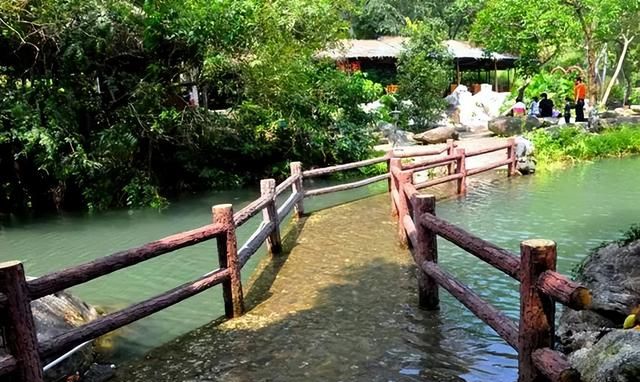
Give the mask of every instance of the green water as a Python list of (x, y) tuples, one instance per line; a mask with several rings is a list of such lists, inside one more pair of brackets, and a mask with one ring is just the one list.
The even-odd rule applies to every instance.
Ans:
[[(213, 193), (172, 203), (169, 208), (160, 212), (154, 210), (112, 211), (96, 214), (72, 214), (33, 218), (6, 218), (0, 222), (0, 261), (19, 260), (23, 262), (28, 275), (37, 276), (82, 263), (155, 240), (171, 234), (195, 228), (211, 222), (211, 206), (222, 203), (232, 203), (236, 211), (259, 196), (259, 186), (252, 189)], [(218, 267), (215, 241), (210, 241), (176, 251), (73, 288), (72, 292), (91, 304), (113, 311), (148, 298), (199, 277)], [(150, 349), (221, 316), (224, 312), (219, 288), (212, 289), (120, 330), (114, 342), (114, 358), (118, 360), (136, 357)], [(387, 190), (385, 181), (350, 193), (329, 195), (325, 198), (305, 200), (305, 208), (310, 212)], [(259, 225), (261, 218), (258, 214), (237, 231), (239, 246), (243, 243)], [(264, 246), (243, 268), (243, 280), (247, 280), (258, 262), (266, 253)], [(334, 182), (313, 181), (306, 184), (307, 188), (323, 187)], [(284, 193), (278, 202), (282, 203), (289, 195)]]

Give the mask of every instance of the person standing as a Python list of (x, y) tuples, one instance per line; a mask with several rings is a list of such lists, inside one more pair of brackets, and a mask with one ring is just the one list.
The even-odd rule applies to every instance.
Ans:
[(574, 93), (576, 113), (576, 117), (575, 122), (585, 122), (586, 120), (584, 117), (584, 110), (585, 100), (587, 88), (583, 82), (581, 77), (577, 77), (575, 82)]
[(539, 103), (539, 109), (540, 117), (544, 118), (548, 118), (553, 116), (553, 112), (554, 104), (552, 100), (548, 99), (548, 97), (546, 93), (541, 93), (540, 96), (541, 99)]
[(568, 124), (570, 123), (571, 119), (571, 110), (573, 107), (571, 103), (571, 99), (569, 97), (565, 97), (564, 115), (565, 123)]

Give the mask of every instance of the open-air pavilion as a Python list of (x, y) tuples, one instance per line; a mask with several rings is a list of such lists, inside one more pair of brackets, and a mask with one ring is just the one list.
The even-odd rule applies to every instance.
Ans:
[[(481, 48), (472, 46), (469, 42), (454, 40), (447, 40), (443, 42), (446, 46), (453, 59), (451, 82), (451, 90), (465, 81), (472, 92), (478, 92), (480, 83), (492, 83), (495, 90), (509, 90), (512, 81), (511, 70), (515, 68), (517, 57), (508, 54), (492, 53)], [(319, 56), (334, 59), (343, 70), (384, 70), (395, 73), (398, 57), (404, 49), (405, 37), (382, 37), (374, 40), (341, 40), (336, 48), (321, 52)], [(499, 83), (498, 71), (507, 71), (507, 84)]]

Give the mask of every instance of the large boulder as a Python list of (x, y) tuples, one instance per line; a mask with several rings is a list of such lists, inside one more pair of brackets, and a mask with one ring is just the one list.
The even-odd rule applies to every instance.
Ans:
[(512, 117), (507, 116), (503, 117), (499, 117), (488, 122), (488, 127), (490, 131), (499, 136), (510, 136), (522, 134), (524, 132), (530, 131), (541, 127), (542, 123), (538, 118), (530, 116), (524, 117)]
[(449, 139), (457, 139), (458, 135), (456, 131), (456, 127), (452, 125), (447, 126), (441, 126), (413, 136), (413, 139), (422, 143), (427, 144), (434, 144), (445, 143)]
[[(94, 320), (99, 316), (96, 309), (67, 292), (63, 291), (52, 295), (46, 296), (30, 303), (39, 343), (56, 337), (72, 329)], [(89, 344), (77, 350), (70, 356), (45, 372), (45, 380), (53, 382), (66, 381), (70, 376), (83, 375), (90, 371), (95, 374), (96, 365), (94, 364), (96, 353), (93, 345)], [(43, 359), (43, 366), (49, 364), (57, 358)], [(100, 379), (82, 379), (82, 381), (95, 381)], [(4, 351), (0, 349), (0, 356)]]
[(560, 318), (558, 334), (562, 349), (567, 353), (574, 366), (582, 373), (584, 382), (623, 382), (640, 380), (640, 332), (634, 329), (621, 330), (626, 316), (640, 305), (640, 240), (628, 242), (617, 242), (606, 246), (594, 252), (582, 265), (578, 271), (577, 280), (591, 290), (593, 295), (592, 310), (577, 312), (566, 308)]
[(626, 116), (621, 116), (614, 118), (604, 118), (600, 115), (598, 123), (599, 127), (604, 128), (614, 128), (619, 127), (623, 125), (640, 125), (640, 115), (632, 116), (634, 115)]

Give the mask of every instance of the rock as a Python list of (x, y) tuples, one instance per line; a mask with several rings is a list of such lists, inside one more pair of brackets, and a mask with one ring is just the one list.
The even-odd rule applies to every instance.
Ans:
[(82, 377), (82, 382), (103, 382), (107, 381), (112, 378), (115, 374), (116, 369), (115, 365), (107, 365), (93, 364), (89, 369)]
[[(53, 338), (74, 328), (96, 319), (98, 315), (95, 309), (67, 292), (63, 291), (31, 302), (31, 306), (39, 342)], [(56, 381), (65, 380), (67, 376), (84, 373), (94, 363), (95, 353), (92, 344), (82, 348), (56, 366), (45, 372), (45, 381)], [(46, 365), (55, 359), (45, 359), (42, 363)], [(0, 349), (0, 355), (4, 350)]]
[(635, 114), (640, 114), (640, 105), (631, 105), (629, 108), (631, 112), (633, 112)]
[(560, 120), (559, 118), (550, 117), (546, 117), (544, 118), (539, 118), (540, 124), (541, 122), (540, 127), (547, 127), (554, 126), (558, 125)]
[(533, 143), (527, 139), (521, 136), (517, 136), (515, 139), (516, 145), (517, 169), (521, 174), (525, 175), (530, 174), (535, 172), (536, 168), (536, 162), (534, 156), (533, 158), (534, 148)]
[(383, 122), (379, 122), (377, 126), (381, 133), (383, 137), (387, 139), (390, 144), (394, 147), (415, 145), (416, 144), (413, 133), (406, 132), (398, 128), (394, 125), (389, 123)]
[(419, 134), (414, 135), (413, 139), (420, 142), (428, 144), (432, 144), (445, 143), (449, 139), (457, 139), (458, 137), (455, 126), (452, 125), (448, 126), (443, 126), (435, 128)]
[(605, 111), (599, 113), (600, 118), (616, 118), (618, 115), (619, 114), (615, 112), (617, 111), (609, 110), (605, 110)]
[[(629, 243), (613, 243), (594, 252), (584, 263), (578, 273), (577, 280), (591, 290), (593, 295), (592, 310), (579, 312), (568, 309), (564, 310), (559, 321), (558, 336), (563, 351), (570, 353), (570, 358), (575, 361), (574, 365), (583, 375), (583, 382), (618, 381), (640, 380), (636, 378), (625, 379), (615, 374), (640, 376), (640, 360), (638, 350), (639, 336), (628, 332), (639, 332), (634, 329), (621, 331), (622, 325), (626, 316), (640, 304), (640, 240)], [(605, 350), (611, 350), (611, 353), (601, 354)]]
[(625, 109), (621, 107), (617, 108), (615, 108), (614, 111), (618, 116), (625, 116), (627, 113)]
[(640, 124), (640, 115), (635, 116), (621, 116), (614, 118), (604, 118), (603, 119), (601, 115), (598, 122), (599, 128), (614, 128), (619, 127), (622, 125), (636, 125)]
[(524, 132), (533, 130), (537, 128), (541, 127), (542, 123), (538, 118), (530, 116), (525, 117), (500, 117), (489, 121), (489, 130), (500, 136), (510, 136), (522, 134)]
[(569, 357), (572, 364), (580, 371), (583, 382), (627, 382), (640, 380), (640, 336), (640, 331), (636, 330), (614, 330), (604, 335), (592, 348), (587, 348), (581, 349), (575, 352)]

